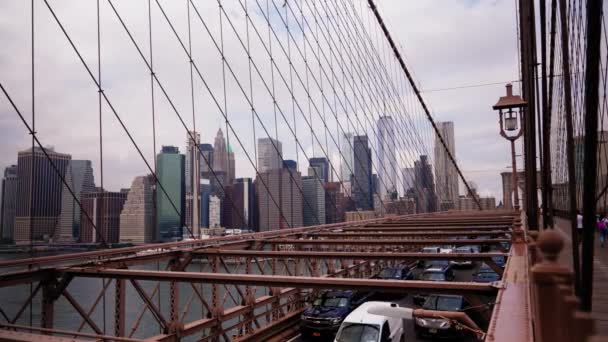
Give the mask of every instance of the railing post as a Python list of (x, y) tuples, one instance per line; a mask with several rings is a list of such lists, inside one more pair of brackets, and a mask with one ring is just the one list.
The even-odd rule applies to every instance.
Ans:
[(126, 293), (125, 288), (126, 284), (124, 279), (115, 279), (115, 311), (114, 315), (115, 323), (115, 336), (120, 337), (125, 336), (126, 302)]
[(53, 328), (54, 318), (54, 302), (57, 297), (55, 291), (54, 282), (50, 281), (44, 281), (42, 285), (42, 293), (41, 316), (41, 328), (51, 329)]
[(545, 230), (540, 233), (538, 239), (538, 247), (542, 255), (542, 260), (532, 267), (532, 295), (534, 307), (533, 311), (535, 315), (535, 334), (538, 342), (557, 342), (568, 341), (564, 334), (564, 330), (570, 327), (571, 320), (563, 321), (566, 316), (564, 315), (565, 305), (563, 299), (563, 294), (564, 288), (560, 289), (560, 285), (569, 287), (571, 292), (571, 281), (573, 274), (569, 269), (557, 263), (558, 257), (562, 249), (564, 244), (563, 240), (559, 234), (553, 230)]

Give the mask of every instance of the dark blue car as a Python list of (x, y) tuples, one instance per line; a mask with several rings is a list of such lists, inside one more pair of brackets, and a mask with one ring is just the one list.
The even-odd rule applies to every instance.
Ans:
[(496, 272), (486, 265), (484, 263), (474, 275), (474, 277), (473, 281), (475, 282), (482, 283), (488, 283), (498, 281), (501, 279), (500, 275), (496, 273)]
[(301, 316), (302, 324), (300, 329), (303, 337), (309, 340), (333, 340), (344, 318), (352, 311), (368, 299), (369, 295), (366, 293), (349, 290), (336, 290), (325, 292), (315, 299), (311, 306), (305, 310)]

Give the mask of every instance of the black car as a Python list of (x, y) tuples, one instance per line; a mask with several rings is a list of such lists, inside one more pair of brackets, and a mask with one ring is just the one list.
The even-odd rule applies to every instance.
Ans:
[[(468, 331), (463, 329), (459, 326), (454, 324), (449, 320), (438, 318), (415, 317), (414, 322), (414, 328), (417, 338), (426, 337), (446, 338), (463, 337), (466, 333)], [(424, 310), (449, 311), (463, 311), (470, 306), (462, 296), (454, 295), (442, 295), (434, 294), (428, 296), (422, 307)]]
[(301, 316), (302, 323), (300, 328), (302, 336), (307, 339), (320, 340), (333, 340), (344, 318), (352, 311), (368, 299), (369, 295), (368, 293), (349, 290), (336, 290), (334, 291), (327, 291), (318, 296), (313, 302), (311, 306), (305, 310)]
[[(449, 265), (441, 268), (428, 268), (420, 275), (419, 280), (426, 281), (454, 281), (455, 277), (453, 269)], [(414, 304), (419, 306), (424, 304), (428, 296), (427, 294), (417, 294), (413, 296), (413, 300)]]
[(373, 277), (374, 279), (397, 280), (413, 280), (414, 276), (412, 271), (410, 267), (406, 265), (397, 265), (399, 266), (389, 267), (385, 268), (375, 276)]

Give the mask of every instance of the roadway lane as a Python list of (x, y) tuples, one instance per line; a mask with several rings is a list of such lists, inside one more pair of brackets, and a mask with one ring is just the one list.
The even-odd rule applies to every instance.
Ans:
[[(416, 338), (414, 330), (414, 321), (404, 321), (405, 340), (406, 342), (429, 341), (429, 339), (420, 339)], [(455, 269), (455, 281), (461, 281), (468, 282), (472, 281), (474, 272), (478, 267), (477, 265), (476, 267), (467, 269)], [(406, 296), (393, 301), (403, 307), (417, 308), (412, 301), (413, 293), (411, 293)], [(297, 336), (287, 341), (292, 342), (317, 342), (322, 340), (316, 339), (305, 339), (301, 336)], [(472, 342), (477, 340), (474, 338), (463, 339), (455, 340), (453, 341), (468, 342)], [(415, 274), (420, 273), (420, 270), (416, 270)], [(442, 340), (443, 341), (450, 341), (448, 340)]]

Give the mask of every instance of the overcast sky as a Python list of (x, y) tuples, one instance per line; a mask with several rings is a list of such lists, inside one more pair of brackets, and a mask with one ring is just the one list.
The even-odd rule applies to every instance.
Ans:
[[(332, 139), (340, 140), (334, 112), (345, 131), (358, 131), (351, 112), (365, 113), (365, 108), (354, 109), (360, 99), (348, 93), (341, 106), (328, 95), (328, 101), (319, 100), (322, 94), (313, 87), (313, 74), (320, 75), (321, 69), (310, 65), (310, 95), (315, 99), (309, 105), (306, 94), (296, 75), (292, 72), (294, 102), (283, 81), (290, 82), (287, 59), (279, 49), (290, 41), (282, 19), (288, 18), (291, 33), (296, 41), (304, 41), (290, 10), (302, 5), (311, 30), (313, 18), (307, 2), (289, 0), (289, 6), (283, 7), (283, 0), (269, 1), (272, 24), (279, 38), (271, 38), (275, 61), (281, 68), (274, 70), (275, 92), (278, 104), (276, 131), (274, 107), (266, 86), (271, 86), (271, 67), (265, 48), (256, 34), (268, 39), (266, 0), (247, 0), (253, 24), (249, 28), (252, 58), (262, 77), (258, 77), (254, 67), (250, 90), (247, 57), (239, 39), (247, 36), (247, 26), (241, 0), (222, 1), (227, 15), (222, 17), (222, 32), (217, 1), (193, 1), (207, 27), (202, 24), (192, 7), (192, 59), (212, 93), (194, 71), (195, 128), (201, 132), (203, 142), (211, 143), (220, 126), (236, 153), (237, 177), (253, 176), (255, 160), (254, 137), (277, 136), (282, 141), (285, 158), (303, 160), (307, 157), (321, 156), (326, 146), (331, 160), (338, 161), (339, 155)], [(502, 197), (500, 175), (510, 163), (507, 141), (498, 136), (497, 114), (490, 108), (504, 92), (504, 84), (448, 90), (439, 89), (516, 80), (518, 75), (515, 7), (513, 0), (433, 0), (419, 1), (382, 0), (375, 1), (437, 121), (454, 121), (457, 159), (467, 178), (476, 183), (481, 193)], [(97, 89), (42, 1), (36, 1), (36, 130), (41, 141), (78, 159), (91, 159), (94, 165), (96, 181), (99, 177), (99, 139)], [(149, 71), (106, 1), (102, 1), (102, 85), (112, 104), (149, 162), (153, 163), (151, 104)], [(186, 133), (171, 104), (182, 117), (187, 127), (193, 126), (189, 65), (187, 56), (157, 6), (152, 5), (152, 22), (155, 71), (171, 100), (167, 102), (157, 84), (155, 105), (157, 150), (163, 145), (186, 146)], [(31, 113), (30, 34), (29, 2), (18, 0), (0, 1), (0, 79), (29, 121)], [(109, 191), (128, 186), (135, 176), (147, 173), (147, 168), (109, 108), (104, 104), (103, 116), (104, 180)], [(97, 71), (97, 50), (95, 0), (50, 1), (51, 5), (96, 77)], [(16, 163), (17, 152), (30, 145), (29, 135), (4, 96), (0, 96), (0, 168)], [(400, 161), (409, 165), (413, 155), (432, 152), (433, 140), (422, 113), (414, 110), (401, 120), (401, 127), (416, 127), (418, 132), (404, 134), (395, 145)], [(147, 4), (145, 0), (114, 0), (114, 4), (145, 56), (149, 57)], [(160, 1), (182, 42), (188, 47), (187, 5), (182, 1)], [(303, 59), (291, 40), (292, 64), (304, 81), (306, 74)], [(212, 37), (219, 43), (220, 33), (224, 35), (224, 51), (232, 69), (224, 68)], [(373, 23), (368, 9), (357, 0), (354, 7), (364, 22)], [(334, 35), (336, 52), (357, 44), (346, 44)], [(259, 117), (253, 120), (248, 99), (250, 94)], [(329, 129), (325, 131), (321, 118), (322, 111), (327, 116)], [(353, 66), (337, 64), (336, 70), (355, 70)], [(337, 9), (350, 0), (331, 0)], [(423, 141), (430, 150), (414, 147), (417, 141)], [(329, 12), (325, 24), (339, 20)], [(392, 58), (388, 63), (389, 69), (398, 72)], [(326, 88), (332, 79), (319, 76)], [(291, 134), (297, 130), (299, 148)], [(226, 129), (224, 112), (232, 125)], [(321, 50), (328, 54), (329, 48), (325, 42)], [(224, 98), (224, 74), (226, 81), (226, 102)]]

